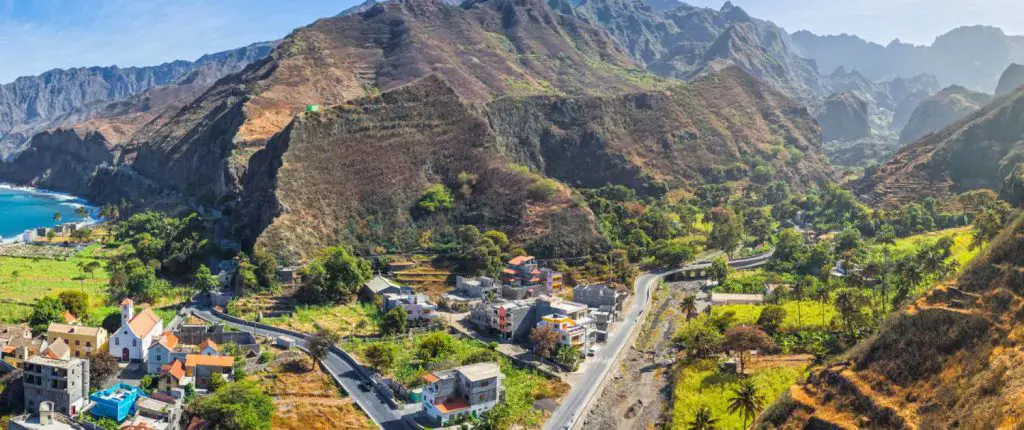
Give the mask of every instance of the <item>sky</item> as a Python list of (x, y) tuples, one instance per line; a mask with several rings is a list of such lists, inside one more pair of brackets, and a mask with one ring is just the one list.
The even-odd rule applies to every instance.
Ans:
[[(1024, 35), (1024, 0), (733, 0), (734, 4), (741, 7), (754, 17), (772, 21), (789, 31), (807, 30), (819, 34), (854, 34), (864, 39), (884, 45), (895, 39), (919, 45), (930, 45), (936, 37), (960, 26), (983, 24), (1002, 28), (1007, 34)], [(694, 5), (719, 8), (725, 0), (682, 0)]]
[[(85, 66), (148, 66), (178, 59), (193, 60), (204, 54), (236, 48), (256, 42), (281, 38), (292, 30), (323, 17), (332, 16), (362, 0), (0, 0), (0, 83), (8, 83), (18, 76), (38, 74), (51, 69)], [(908, 43), (929, 44), (939, 35), (961, 25), (987, 24), (1000, 27), (1010, 34), (1024, 34), (1024, 0), (734, 0), (754, 17), (773, 21), (791, 32), (804, 29), (820, 34), (850, 33), (884, 45), (896, 38)], [(688, 0), (690, 4), (719, 8), (724, 0)]]
[(194, 60), (204, 54), (237, 48), (256, 42), (282, 38), (295, 28), (307, 25), (317, 19), (335, 15), (354, 4), (357, 0), (0, 0), (0, 83), (7, 83), (19, 76), (38, 74), (51, 69), (85, 66), (149, 66), (179, 59)]

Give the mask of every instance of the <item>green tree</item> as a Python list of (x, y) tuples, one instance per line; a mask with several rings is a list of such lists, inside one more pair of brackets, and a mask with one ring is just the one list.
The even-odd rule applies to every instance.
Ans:
[(57, 212), (53, 214), (52, 218), (55, 223), (60, 223), (62, 220), (62, 214), (59, 212)]
[(838, 292), (835, 299), (835, 307), (843, 321), (847, 334), (852, 337), (856, 337), (856, 331), (864, 321), (863, 309), (867, 304), (867, 299), (861, 290), (847, 288)]
[(441, 184), (433, 184), (427, 188), (417, 204), (417, 208), (422, 212), (430, 214), (451, 209), (453, 206), (454, 200), (447, 187)]
[(396, 306), (384, 314), (381, 320), (380, 325), (382, 332), (386, 335), (392, 335), (405, 333), (407, 328), (407, 313), (405, 308), (401, 306)]
[(49, 229), (46, 234), (46, 237), (48, 241), (52, 242), (54, 241), (56, 237), (56, 233), (53, 229)]
[(747, 210), (744, 214), (744, 228), (747, 234), (756, 238), (760, 241), (768, 240), (773, 231), (773, 221), (767, 209), (768, 208), (754, 208)]
[(90, 261), (85, 263), (82, 268), (83, 272), (88, 274), (93, 279), (94, 272), (102, 266), (98, 261)]
[(211, 395), (197, 399), (189, 408), (191, 414), (197, 415), (210, 422), (214, 428), (236, 430), (268, 430), (272, 428), (271, 421), (275, 408), (272, 397), (264, 393), (256, 381), (240, 381), (227, 384)]
[(739, 385), (733, 392), (729, 400), (728, 412), (733, 413), (739, 413), (743, 418), (743, 427), (747, 428), (747, 422), (758, 415), (762, 411), (764, 404), (763, 399), (759, 393), (755, 384), (749, 378), (741, 381)]
[(718, 419), (712, 416), (712, 412), (709, 407), (702, 405), (695, 411), (694, 418), (687, 426), (688, 430), (718, 430)]
[(29, 323), (33, 331), (45, 333), (50, 323), (59, 322), (63, 320), (64, 304), (58, 298), (48, 296), (40, 299), (34, 304), (32, 313), (29, 320)]
[(747, 352), (753, 350), (763, 350), (773, 348), (775, 345), (772, 339), (763, 331), (756, 327), (746, 325), (742, 325), (729, 328), (724, 335), (725, 339), (721, 347), (739, 354), (741, 374), (746, 371), (745, 362), (745, 357)]
[(396, 355), (393, 344), (385, 342), (379, 342), (368, 345), (364, 351), (364, 353), (370, 365), (379, 371), (385, 372), (391, 368), (394, 362)]
[(87, 209), (83, 206), (77, 206), (75, 209), (75, 213), (77, 217), (84, 220), (84, 219), (88, 218), (88, 213)]
[(764, 307), (758, 317), (756, 324), (764, 330), (768, 335), (774, 335), (782, 325), (786, 316), (786, 310), (782, 306), (776, 305), (770, 305)]
[(696, 297), (695, 295), (688, 295), (683, 299), (682, 303), (682, 309), (686, 315), (687, 320), (690, 320), (698, 314), (697, 306)]
[(695, 253), (693, 246), (682, 240), (659, 240), (654, 243), (652, 247), (652, 252), (657, 263), (662, 266), (671, 267), (678, 267), (684, 262), (691, 259)]
[(861, 235), (860, 231), (854, 228), (847, 228), (838, 234), (835, 241), (836, 243), (836, 251), (840, 253), (857, 249), (861, 246)]
[(557, 350), (554, 359), (555, 361), (571, 371), (576, 371), (578, 368), (580, 360), (580, 351), (575, 347), (567, 345), (561, 345)]
[(510, 242), (506, 234), (500, 231), (494, 230), (490, 230), (483, 233), (484, 237), (489, 239), (502, 250), (507, 250), (510, 244)]
[(708, 246), (713, 248), (722, 250), (731, 255), (742, 240), (744, 234), (742, 220), (730, 209), (722, 207), (718, 207), (711, 210), (711, 219), (713, 223), (712, 230), (708, 239)]
[(722, 333), (713, 325), (700, 323), (700, 320), (691, 320), (682, 327), (673, 338), (674, 343), (685, 348), (689, 357), (700, 358), (711, 357), (719, 351), (724, 340)]
[(719, 283), (723, 283), (727, 279), (730, 272), (730, 268), (727, 262), (724, 258), (720, 257), (713, 260), (708, 270), (709, 272), (709, 277), (713, 280)]
[(216, 289), (219, 284), (217, 277), (212, 274), (208, 266), (201, 263), (192, 277), (192, 286), (195, 291), (205, 294), (210, 293)]
[(323, 360), (328, 354), (330, 348), (338, 342), (342, 337), (338, 334), (330, 330), (322, 329), (307, 338), (307, 342), (310, 355), (317, 360)]
[(277, 276), (277, 269), (278, 263), (274, 255), (262, 247), (257, 247), (254, 251), (252, 261), (257, 282), (263, 290), (270, 290), (277, 287), (279, 283)]
[(99, 214), (103, 218), (107, 220), (115, 220), (120, 217), (120, 212), (117, 206), (112, 204), (105, 204), (101, 209)]
[(71, 290), (66, 290), (58, 293), (58, 299), (62, 302), (64, 309), (79, 318), (86, 316), (89, 308), (89, 297), (87, 293), (81, 291)]
[(493, 276), (497, 274), (504, 265), (501, 258), (502, 254), (501, 247), (485, 235), (480, 233), (478, 229), (471, 225), (465, 225), (458, 229), (460, 256), (469, 271), (478, 274)]
[(299, 296), (308, 302), (344, 302), (349, 300), (356, 292), (364, 282), (372, 277), (372, 268), (370, 263), (364, 259), (351, 255), (343, 246), (325, 248), (318, 257), (302, 270), (302, 277), (305, 282)]

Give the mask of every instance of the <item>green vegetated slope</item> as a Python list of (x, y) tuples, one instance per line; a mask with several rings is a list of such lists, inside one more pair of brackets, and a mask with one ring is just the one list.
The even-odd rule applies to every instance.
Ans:
[(1021, 381), (1024, 377), (1016, 365), (1024, 355), (1024, 329), (1019, 320), (1024, 304), (1020, 275), (1024, 260), (1024, 221), (1019, 216), (993, 242), (992, 246), (971, 262), (953, 285), (940, 285), (916, 302), (892, 317), (875, 335), (848, 352), (846, 360), (815, 372), (805, 384), (793, 387), (786, 396), (763, 414), (760, 423), (763, 427), (802, 428), (808, 426), (822, 428), (1014, 428), (1024, 419), (1024, 406), (1019, 401)]
[(1024, 159), (1024, 139), (1024, 92), (1018, 91), (1001, 98), (940, 131), (928, 135), (915, 143), (902, 148), (891, 160), (856, 184), (856, 192), (881, 203), (890, 204), (915, 200), (930, 196), (942, 198), (974, 188), (988, 188), (1012, 198), (1019, 197), (1018, 166)]

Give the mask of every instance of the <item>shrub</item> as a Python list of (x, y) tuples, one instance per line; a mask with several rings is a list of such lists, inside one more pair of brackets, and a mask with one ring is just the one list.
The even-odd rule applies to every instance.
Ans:
[(528, 187), (528, 198), (535, 201), (545, 202), (548, 201), (557, 194), (560, 189), (558, 182), (554, 180), (545, 178), (543, 179), (539, 179)]
[(429, 186), (420, 199), (417, 204), (417, 208), (422, 211), (428, 213), (434, 213), (445, 210), (451, 209), (454, 201), (452, 196), (448, 189), (443, 184), (434, 184)]

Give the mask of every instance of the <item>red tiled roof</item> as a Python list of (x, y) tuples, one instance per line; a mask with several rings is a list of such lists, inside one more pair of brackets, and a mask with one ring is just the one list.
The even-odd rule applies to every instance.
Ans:
[(512, 275), (514, 275), (518, 273), (518, 271), (510, 268), (504, 268), (502, 271), (502, 273)]
[(62, 315), (64, 320), (67, 324), (73, 323), (73, 322), (77, 321), (77, 318), (72, 314), (69, 311), (65, 310)]
[(424, 375), (423, 374), (422, 379), (428, 383), (428, 384), (436, 382), (440, 379), (432, 373), (428, 373)]
[(223, 367), (231, 368), (234, 364), (234, 358), (229, 356), (207, 356), (196, 354), (186, 354), (185, 368), (190, 368), (198, 366)]
[(167, 373), (174, 377), (176, 380), (180, 381), (185, 375), (185, 370), (183, 365), (180, 360), (174, 360), (173, 364), (162, 366), (161, 373)]
[(166, 330), (161, 336), (158, 342), (169, 350), (171, 350), (178, 344), (179, 340), (172, 332)]
[(529, 256), (519, 256), (512, 258), (509, 262), (510, 265), (520, 265), (534, 258), (535, 257)]
[(130, 298), (126, 298), (122, 300), (121, 305), (121, 306), (130, 305), (134, 304), (133, 300), (130, 299)]
[(219, 352), (219, 347), (215, 342), (208, 338), (207, 338), (199, 345), (199, 349), (202, 350), (208, 348), (206, 347), (210, 347), (215, 351)]
[(153, 312), (151, 308), (146, 307), (129, 322), (128, 325), (135, 334), (140, 337), (145, 337), (153, 330), (160, 318)]
[(439, 404), (434, 405), (443, 413), (447, 413), (466, 408), (467, 408), (471, 405), (467, 401), (461, 398), (457, 397), (449, 398), (446, 402)]

